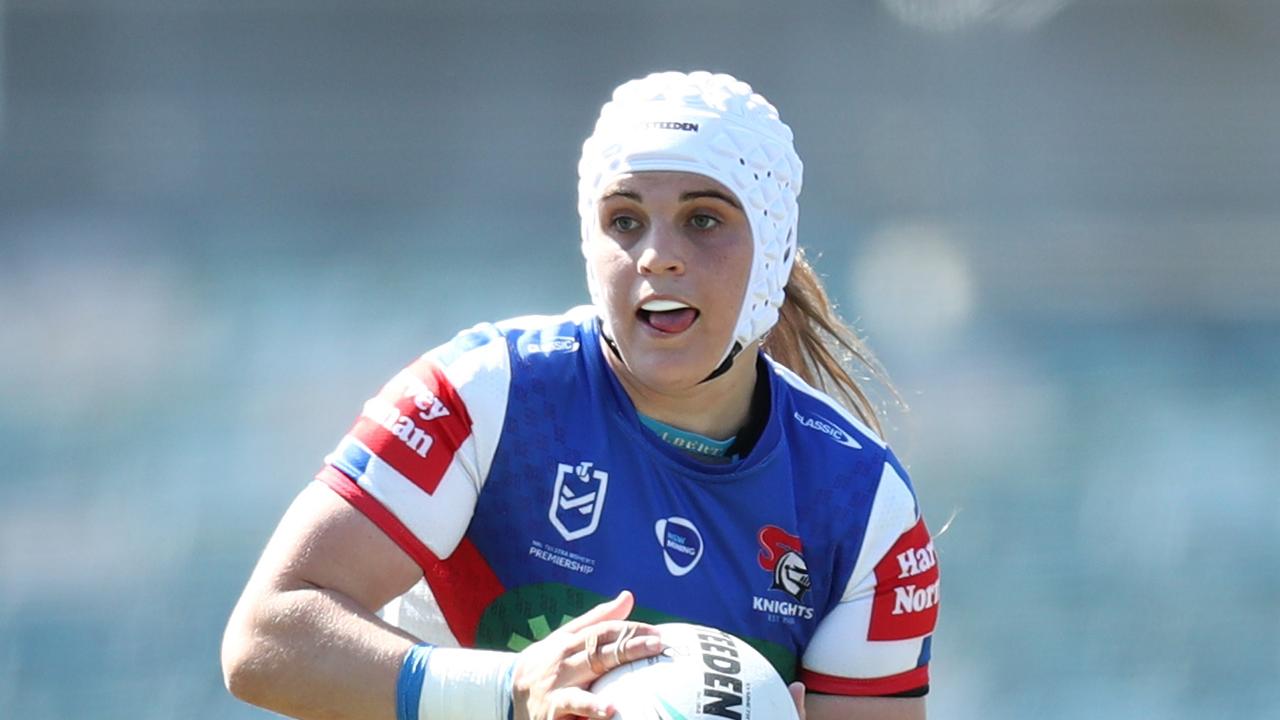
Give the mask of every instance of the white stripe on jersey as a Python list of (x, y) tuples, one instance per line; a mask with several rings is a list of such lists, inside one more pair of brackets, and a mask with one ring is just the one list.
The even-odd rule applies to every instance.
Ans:
[[(471, 436), (459, 450), (450, 468), (459, 463), (470, 464), (466, 468), (478, 494), (482, 488), (498, 444), (504, 422), (511, 378), (510, 358), (505, 337), (499, 335), (486, 344), (468, 351), (444, 368), (445, 375), (462, 400), (472, 421)], [(469, 507), (465, 515), (469, 518), (471, 514)]]
[(894, 675), (915, 669), (925, 637), (888, 641), (870, 641), (866, 639), (871, 620), (872, 595), (855, 601), (839, 603), (821, 622), (803, 656), (802, 665), (805, 669), (832, 676), (869, 679)]
[(916, 512), (916, 501), (905, 481), (898, 473), (892, 464), (886, 462), (867, 522), (862, 548), (840, 602), (871, 596), (875, 589), (876, 577), (874, 570), (876, 565), (903, 534), (915, 524), (918, 519)]
[(380, 615), (386, 622), (411, 634), (420, 640), (434, 645), (446, 647), (459, 647), (460, 643), (452, 633), (438, 603), (425, 579), (422, 579), (403, 595), (394, 599), (383, 608)]

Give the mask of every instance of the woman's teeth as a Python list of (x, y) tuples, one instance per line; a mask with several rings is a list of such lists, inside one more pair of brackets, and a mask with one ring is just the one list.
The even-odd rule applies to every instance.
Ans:
[(684, 303), (678, 301), (665, 299), (655, 299), (645, 302), (641, 307), (641, 309), (648, 312), (664, 312), (689, 308), (690, 306)]

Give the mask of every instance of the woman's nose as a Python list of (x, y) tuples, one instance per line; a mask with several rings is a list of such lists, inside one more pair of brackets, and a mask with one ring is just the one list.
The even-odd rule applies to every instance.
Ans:
[(676, 229), (660, 226), (653, 226), (648, 232), (642, 243), (640, 255), (637, 260), (637, 268), (641, 274), (683, 274), (685, 270), (685, 263), (681, 249), (681, 239)]

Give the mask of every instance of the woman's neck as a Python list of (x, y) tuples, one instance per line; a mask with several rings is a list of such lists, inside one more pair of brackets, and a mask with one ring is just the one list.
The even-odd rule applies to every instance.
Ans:
[(666, 389), (648, 386), (632, 375), (617, 356), (606, 348), (601, 347), (606, 360), (639, 413), (675, 427), (715, 439), (726, 439), (734, 436), (749, 420), (757, 376), (756, 359), (758, 344), (754, 343), (739, 353), (729, 370), (717, 378), (690, 387)]

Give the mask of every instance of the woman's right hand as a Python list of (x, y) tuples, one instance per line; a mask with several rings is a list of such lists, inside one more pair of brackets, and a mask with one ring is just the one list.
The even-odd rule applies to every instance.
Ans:
[(623, 591), (615, 598), (596, 606), (520, 652), (513, 671), (514, 720), (559, 720), (576, 716), (597, 720), (606, 720), (615, 709), (587, 689), (598, 677), (619, 666), (661, 652), (662, 644), (653, 625), (624, 620), (634, 607), (634, 596), (628, 591)]

